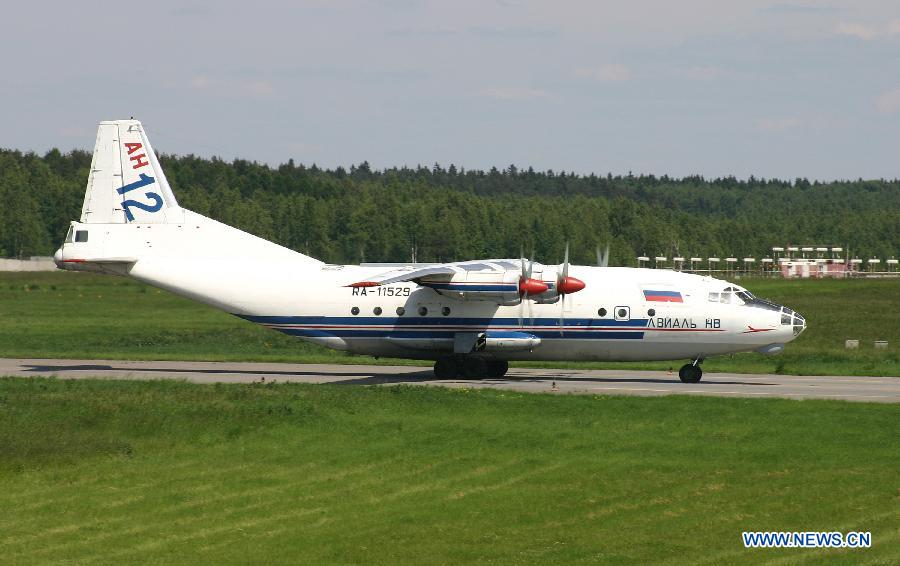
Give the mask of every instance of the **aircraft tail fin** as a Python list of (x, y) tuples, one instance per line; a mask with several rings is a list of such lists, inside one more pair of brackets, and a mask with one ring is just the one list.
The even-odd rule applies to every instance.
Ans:
[(80, 222), (90, 224), (131, 223), (175, 223), (183, 221), (184, 213), (178, 204), (140, 122), (136, 120), (101, 121), (98, 131)]

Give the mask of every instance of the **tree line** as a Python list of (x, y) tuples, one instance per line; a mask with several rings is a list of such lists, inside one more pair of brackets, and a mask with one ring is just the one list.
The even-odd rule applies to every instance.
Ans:
[[(597, 245), (611, 244), (611, 265), (634, 265), (636, 255), (765, 257), (773, 245), (802, 244), (843, 245), (860, 257), (900, 255), (900, 180), (809, 181), (804, 179), (787, 180), (652, 176), (648, 175), (600, 176), (516, 168), (472, 170), (449, 166), (373, 169), (366, 163), (330, 169), (287, 163), (274, 167), (250, 161), (163, 155), (159, 157), (180, 205), (322, 260), (334, 263), (409, 261), (414, 252), (418, 261), (446, 261), (493, 257), (517, 257), (523, 248), (544, 263), (560, 263), (566, 241), (570, 243), (573, 262), (593, 264)], [(91, 158), (89, 151), (63, 153), (54, 149), (43, 155), (0, 149), (0, 257), (21, 257), (52, 254), (64, 236), (70, 220), (79, 219)]]

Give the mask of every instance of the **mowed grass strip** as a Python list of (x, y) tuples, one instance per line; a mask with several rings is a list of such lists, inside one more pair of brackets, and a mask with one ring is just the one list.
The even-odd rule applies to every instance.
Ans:
[[(197, 385), (180, 382), (75, 381), (3, 378), (0, 385), (0, 556), (13, 563), (78, 562), (296, 562), (383, 563), (524, 562), (738, 563), (751, 559), (781, 560), (834, 558), (889, 563), (900, 560), (900, 405), (833, 402), (685, 397), (650, 398), (536, 395), (484, 390), (289, 384), (267, 385)], [(866, 550), (745, 550), (739, 537), (742, 530), (860, 530), (873, 532), (873, 548)]]
[[(430, 365), (424, 362), (355, 356), (319, 347), (248, 322), (206, 306), (124, 278), (79, 273), (53, 272), (45, 273), (0, 273), (0, 357), (168, 360), (273, 361), (301, 363), (373, 363)], [(808, 329), (780, 355), (742, 354), (707, 359), (703, 369), (708, 372), (778, 373), (800, 375), (851, 375), (900, 376), (900, 279), (816, 280), (747, 279), (740, 281), (757, 294), (784, 304), (801, 312), (808, 320)], [(680, 361), (623, 363), (545, 362), (519, 364), (526, 366), (574, 368), (678, 369)], [(860, 339), (860, 350), (845, 350), (845, 339)], [(888, 340), (888, 350), (874, 350), (875, 340)]]

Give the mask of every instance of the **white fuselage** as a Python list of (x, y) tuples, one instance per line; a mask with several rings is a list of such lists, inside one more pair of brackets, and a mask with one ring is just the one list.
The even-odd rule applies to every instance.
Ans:
[[(325, 346), (361, 354), (431, 360), (452, 352), (459, 336), (482, 333), (525, 333), (540, 342), (534, 348), (485, 350), (484, 356), (508, 360), (646, 360), (689, 359), (754, 350), (777, 352), (798, 333), (788, 310), (776, 305), (761, 309), (730, 295), (724, 304), (719, 293), (730, 284), (713, 278), (665, 270), (571, 266), (569, 273), (585, 283), (585, 289), (567, 296), (564, 304), (530, 304), (530, 309), (475, 300), (462, 300), (410, 282), (356, 289), (347, 285), (387, 271), (385, 267), (329, 265), (191, 212), (184, 210), (183, 222), (168, 224), (89, 224), (73, 223), (73, 231), (88, 231), (87, 242), (75, 242), (70, 236), (55, 256), (60, 267), (124, 275), (210, 305), (243, 318)], [(670, 291), (679, 295), (681, 303), (647, 299), (647, 289)]]

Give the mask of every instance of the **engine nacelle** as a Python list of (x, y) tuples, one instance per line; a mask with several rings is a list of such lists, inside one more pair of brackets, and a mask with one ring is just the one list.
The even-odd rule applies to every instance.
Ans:
[(518, 304), (521, 300), (519, 285), (520, 271), (506, 270), (500, 271), (496, 270), (490, 271), (468, 271), (455, 274), (450, 281), (431, 281), (424, 279), (419, 281), (420, 285), (433, 289), (439, 294), (459, 300), (489, 301), (505, 306)]
[(533, 350), (541, 344), (541, 338), (528, 333), (511, 331), (491, 331), (479, 333), (474, 346), (474, 350), (480, 352), (513, 351)]

